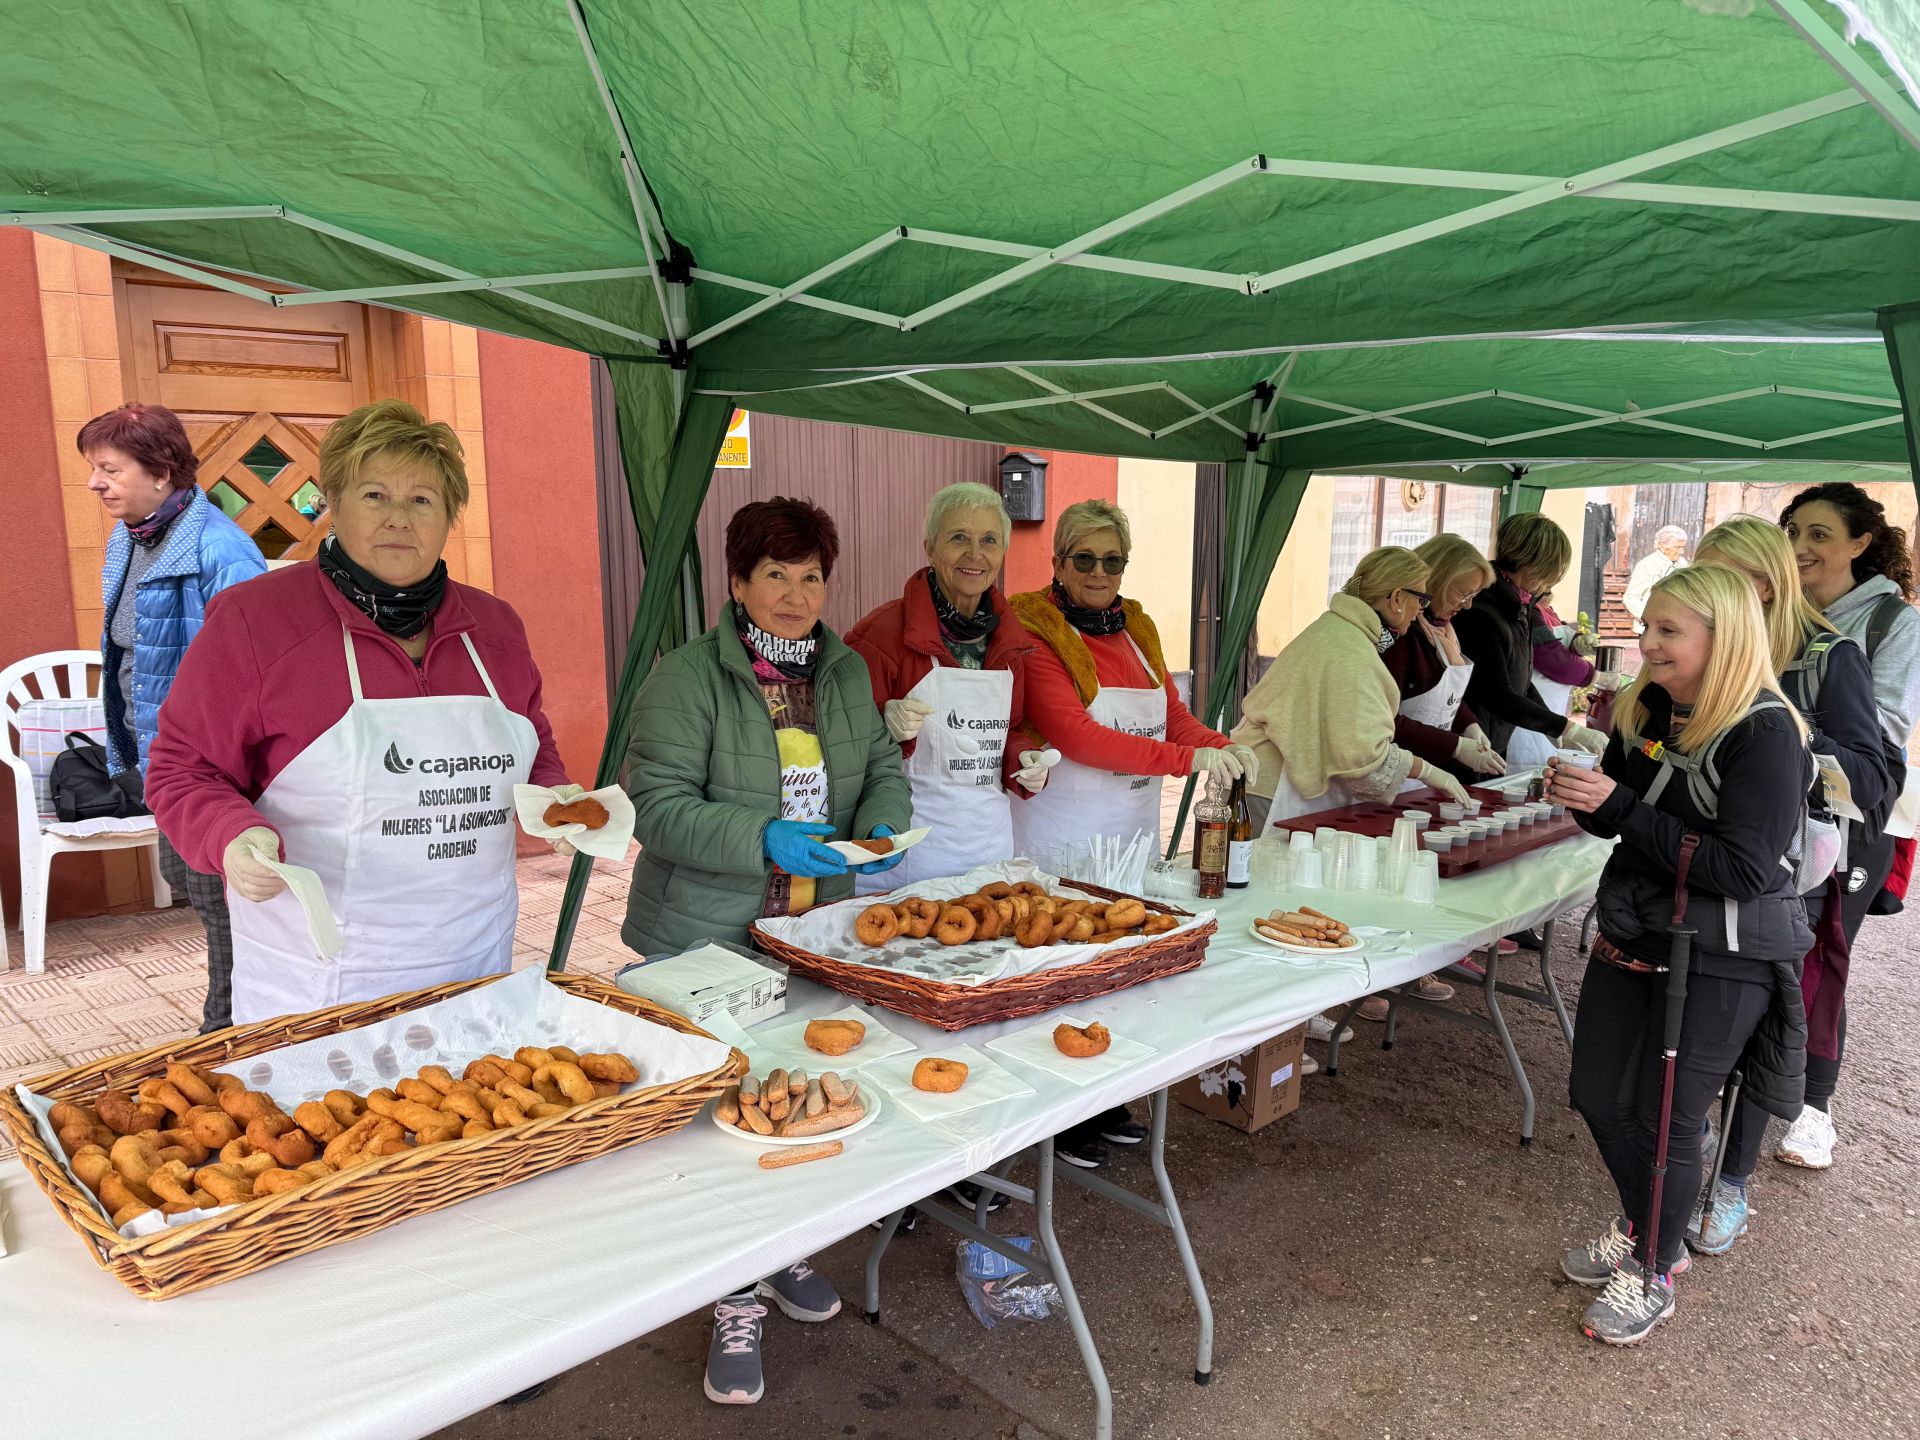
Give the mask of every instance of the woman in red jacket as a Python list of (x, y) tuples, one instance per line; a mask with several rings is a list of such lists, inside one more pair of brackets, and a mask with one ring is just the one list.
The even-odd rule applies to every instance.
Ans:
[[(567, 778), (541, 707), (541, 680), (519, 618), (499, 599), (450, 580), (440, 553), (468, 493), (461, 449), (451, 430), (396, 399), (365, 406), (334, 423), (321, 446), (320, 479), (333, 527), (315, 562), (286, 567), (216, 596), (163, 704), (148, 760), (147, 801), (190, 867), (226, 878), (234, 945), (233, 1022), (242, 1024), (510, 969), (516, 912), (512, 786), (522, 781), (561, 789)], [(303, 913), (272, 860), (315, 870), (343, 935), (337, 962), (317, 966)]]
[(976, 482), (962, 482), (943, 488), (929, 501), (924, 545), (930, 563), (908, 578), (901, 597), (875, 608), (848, 633), (846, 640), (868, 663), (874, 699), (903, 754), (903, 768), (913, 793), (914, 825), (931, 827), (928, 838), (904, 853), (894, 873), (856, 878), (859, 893), (886, 891), (1008, 859), (1014, 854), (1011, 798), (1040, 792), (1049, 774), (1040, 752), (1009, 743), (1023, 715), (1025, 662), (1035, 644), (1012, 615), (998, 585), (1011, 526), (997, 491)]

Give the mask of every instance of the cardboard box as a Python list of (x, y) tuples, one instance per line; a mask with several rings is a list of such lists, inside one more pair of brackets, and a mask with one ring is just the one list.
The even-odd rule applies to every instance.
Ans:
[(1172, 1087), (1173, 1097), (1187, 1107), (1223, 1123), (1248, 1132), (1256, 1131), (1299, 1108), (1302, 1080), (1300, 1068), (1307, 1028), (1303, 1025), (1266, 1040), (1252, 1050), (1236, 1055)]
[(777, 962), (751, 958), (718, 945), (707, 944), (678, 956), (627, 966), (615, 977), (619, 988), (651, 1000), (704, 1027), (718, 1012), (724, 1012), (744, 1028), (783, 1014), (788, 990), (788, 974)]

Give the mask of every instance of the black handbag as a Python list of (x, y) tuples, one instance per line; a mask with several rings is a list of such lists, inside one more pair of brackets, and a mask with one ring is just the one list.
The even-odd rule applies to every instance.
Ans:
[(149, 813), (144, 803), (142, 776), (137, 768), (111, 775), (104, 747), (83, 732), (68, 732), (63, 752), (56, 757), (50, 771), (50, 790), (57, 820), (68, 822), (99, 818), (131, 818)]

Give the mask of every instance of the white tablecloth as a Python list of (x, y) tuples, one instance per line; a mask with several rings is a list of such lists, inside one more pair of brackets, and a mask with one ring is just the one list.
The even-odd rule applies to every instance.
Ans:
[[(260, 1374), (310, 1373), (315, 1355), (404, 1356), (404, 1363), (360, 1365), (349, 1383), (280, 1389), (273, 1418), (277, 1436), (388, 1439), (426, 1434), (671, 1321), (1073, 1123), (1177, 1081), (1331, 1006), (1431, 971), (1500, 935), (1590, 898), (1607, 848), (1583, 838), (1441, 886), (1440, 903), (1420, 916), (1410, 938), (1321, 968), (1292, 966), (1246, 933), (1253, 914), (1303, 900), (1362, 925), (1372, 909), (1357, 896), (1239, 893), (1218, 904), (1220, 933), (1198, 970), (1070, 1008), (1154, 1049), (1132, 1067), (1101, 1083), (1078, 1086), (1003, 1056), (1036, 1093), (927, 1125), (893, 1107), (837, 1159), (769, 1172), (757, 1169), (758, 1147), (725, 1136), (701, 1118), (678, 1134), (533, 1180), (199, 1293), (159, 1303), (141, 1301), (97, 1269), (15, 1161), (0, 1167), (9, 1258), (0, 1259), (0, 1331), (6, 1354), (5, 1433), (20, 1440), (71, 1435), (77, 1397), (107, 1363), (119, 1394), (178, 1396), (180, 1375), (241, 1339)], [(190, 1405), (154, 1404), (143, 1422), (145, 1440), (198, 1435)], [(787, 1015), (825, 1014), (845, 1005), (844, 996), (796, 981)], [(888, 1013), (885, 1022), (928, 1053), (941, 1054), (942, 1032)], [(972, 1046), (1039, 1022), (1038, 1017), (963, 1031)], [(1398, 928), (1412, 907), (1393, 907)]]

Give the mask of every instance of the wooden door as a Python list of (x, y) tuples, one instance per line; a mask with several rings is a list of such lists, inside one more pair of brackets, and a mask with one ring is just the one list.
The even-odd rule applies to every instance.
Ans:
[(178, 413), (201, 460), (199, 483), (215, 503), (253, 537), (269, 560), (310, 558), (327, 531), (318, 484), (318, 444), (331, 422), (374, 397), (367, 310), (353, 302), (283, 309), (130, 266), (116, 267), (116, 307), (122, 330), (122, 366), (130, 398), (165, 405)]

